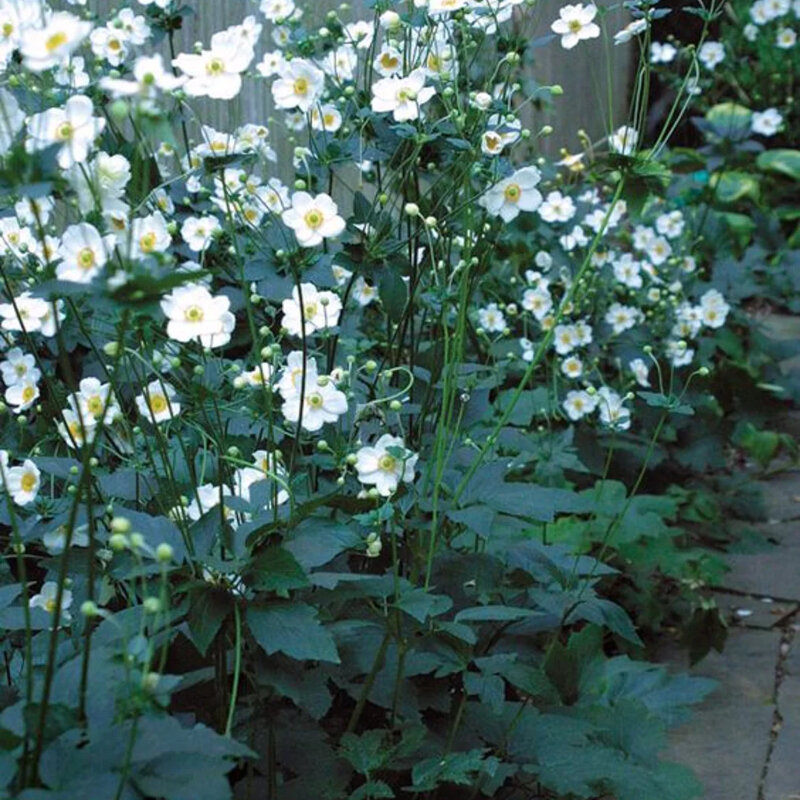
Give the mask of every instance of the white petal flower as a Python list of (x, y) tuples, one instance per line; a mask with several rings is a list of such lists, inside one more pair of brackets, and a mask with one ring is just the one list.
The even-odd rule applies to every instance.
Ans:
[(384, 434), (373, 445), (360, 448), (356, 455), (356, 467), (359, 482), (368, 485), (374, 485), (381, 496), (388, 497), (396, 491), (400, 481), (408, 483), (413, 482), (418, 455), (407, 450), (402, 438)]
[(514, 174), (491, 187), (477, 202), (493, 216), (500, 216), (503, 221), (507, 223), (515, 219), (521, 211), (534, 211), (542, 204), (542, 194), (535, 188), (541, 180), (541, 172), (535, 167), (530, 166), (518, 170)]
[(161, 308), (168, 320), (167, 333), (170, 338), (179, 342), (199, 341), (205, 347), (219, 347), (228, 343), (235, 324), (235, 318), (229, 310), (230, 300), (225, 295), (213, 296), (205, 287), (197, 285), (189, 285), (177, 288), (161, 300)]
[[(333, 327), (337, 325), (342, 307), (339, 297), (331, 291), (318, 291), (312, 283), (302, 283), (299, 290), (294, 286), (291, 298), (283, 301), (282, 306), (283, 314), (282, 325), (292, 336), (302, 336), (304, 320), (306, 335), (322, 330)], [(300, 298), (302, 293), (302, 307)]]
[(593, 21), (597, 13), (597, 9), (593, 4), (585, 5), (579, 3), (574, 5), (566, 5), (559, 10), (559, 19), (552, 23), (551, 30), (561, 36), (561, 44), (564, 49), (573, 49), (580, 41), (599, 37), (600, 29)]
[(432, 99), (436, 92), (434, 88), (425, 86), (426, 74), (422, 69), (416, 69), (406, 77), (389, 77), (380, 79), (373, 84), (371, 108), (378, 113), (391, 112), (395, 121), (404, 122), (419, 119), (421, 107)]
[(294, 230), (298, 243), (303, 247), (311, 247), (321, 244), (324, 239), (337, 237), (345, 230), (345, 221), (338, 213), (338, 207), (329, 195), (323, 193), (313, 197), (305, 191), (293, 193), (291, 200), (291, 207), (282, 212), (282, 220), (286, 225)]
[(40, 473), (34, 462), (28, 459), (24, 461), (22, 465), (8, 468), (5, 473), (5, 487), (15, 503), (20, 506), (28, 505), (35, 500), (41, 484)]

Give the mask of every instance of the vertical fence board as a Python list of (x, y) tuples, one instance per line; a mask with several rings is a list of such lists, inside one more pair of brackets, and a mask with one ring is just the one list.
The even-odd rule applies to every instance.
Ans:
[[(524, 122), (534, 129), (549, 123), (554, 129), (552, 136), (542, 142), (542, 149), (553, 156), (563, 146), (574, 152), (578, 147), (577, 131), (584, 128), (592, 138), (601, 137), (613, 125), (623, 124), (627, 115), (628, 91), (630, 81), (632, 46), (615, 47), (600, 40), (583, 42), (573, 50), (565, 51), (556, 40), (537, 49), (533, 75), (540, 85), (561, 84), (565, 95), (555, 99), (553, 112), (546, 115), (527, 112)], [(246, 122), (265, 123), (273, 112), (268, 82), (248, 79), (240, 95), (232, 101), (196, 100), (191, 102), (205, 122), (224, 130)], [(175, 46), (180, 50), (190, 50), (196, 41), (207, 45), (214, 32), (239, 23), (249, 14), (258, 14), (258, 3), (238, 0), (187, 0), (196, 13), (186, 19), (184, 27), (176, 36)], [(533, 14), (534, 37), (546, 35), (565, 0), (541, 0), (525, 14)], [(309, 26), (322, 19), (327, 11), (340, 5), (337, 0), (308, 0), (304, 5)], [(88, 7), (105, 17), (121, 6), (118, 0), (89, 0)], [(292, 146), (276, 137), (273, 142), (280, 166), (291, 162)], [(626, 20), (625, 12), (618, 9), (608, 12), (610, 34), (623, 26)], [(364, 18), (369, 16), (364, 0), (350, 0), (354, 18), (358, 18), (358, 9), (364, 9)], [(612, 6), (612, 0), (597, 0), (599, 6)], [(265, 48), (263, 43), (257, 53), (257, 59)], [(609, 108), (613, 119), (609, 121)]]

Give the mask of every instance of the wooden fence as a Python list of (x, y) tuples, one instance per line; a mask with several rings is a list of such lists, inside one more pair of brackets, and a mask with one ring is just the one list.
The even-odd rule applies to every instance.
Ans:
[[(540, 85), (560, 84), (564, 90), (563, 96), (556, 98), (553, 113), (526, 115), (524, 122), (534, 130), (548, 123), (555, 132), (541, 145), (544, 152), (555, 155), (562, 146), (573, 152), (579, 147), (577, 131), (584, 128), (593, 139), (602, 136), (613, 125), (623, 124), (627, 116), (632, 50), (632, 45), (616, 47), (598, 39), (582, 43), (573, 50), (563, 50), (557, 39), (537, 48), (533, 76)], [(208, 44), (212, 33), (239, 22), (249, 14), (258, 14), (258, 0), (187, 0), (197, 13), (189, 17), (176, 39), (176, 47), (188, 51), (196, 41)], [(241, 94), (232, 101), (203, 100), (198, 105), (205, 121), (223, 130), (241, 122), (266, 123), (273, 111), (270, 93), (266, 81), (247, 81)], [(540, 0), (532, 9), (525, 8), (524, 14), (532, 16), (534, 38), (547, 34), (551, 23), (558, 17), (558, 10), (567, 0)], [(326, 12), (340, 4), (332, 0), (299, 0), (310, 20), (322, 20)], [(117, 0), (88, 0), (88, 8), (108, 16), (114, 9), (128, 6), (141, 9), (136, 3), (122, 4)], [(289, 143), (275, 139), (273, 144), (278, 152), (279, 164), (290, 163), (292, 149)], [(625, 13), (616, 8), (607, 14), (611, 33), (625, 25)], [(358, 18), (358, 9), (366, 7), (363, 0), (351, 0), (353, 19)], [(611, 0), (596, 0), (599, 6), (612, 6)]]

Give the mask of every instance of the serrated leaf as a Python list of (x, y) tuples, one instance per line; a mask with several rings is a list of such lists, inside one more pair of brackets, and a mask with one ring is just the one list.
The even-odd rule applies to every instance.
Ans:
[(285, 591), (302, 588), (308, 585), (308, 580), (306, 574), (296, 559), (288, 549), (276, 545), (267, 548), (258, 554), (252, 562), (247, 573), (248, 581), (253, 588), (264, 591)]
[(300, 660), (317, 660), (335, 663), (340, 663), (338, 652), (332, 636), (318, 620), (316, 608), (302, 603), (276, 603), (267, 605), (251, 605), (247, 608), (246, 615), (247, 624), (256, 641), (268, 655), (278, 652), (282, 652), (291, 657)]

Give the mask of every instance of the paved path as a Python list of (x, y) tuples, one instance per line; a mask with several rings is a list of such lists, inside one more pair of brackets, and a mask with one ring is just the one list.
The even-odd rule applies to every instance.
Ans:
[[(692, 767), (705, 787), (704, 800), (800, 800), (800, 470), (796, 469), (780, 473), (762, 484), (768, 520), (747, 526), (758, 530), (773, 546), (756, 553), (729, 556), (731, 570), (714, 596), (729, 621), (729, 637), (723, 654), (713, 652), (690, 672), (716, 679), (720, 687), (697, 709), (692, 721), (673, 732), (668, 757)], [(800, 412), (793, 412), (775, 426), (796, 436), (800, 433)], [(673, 645), (665, 645), (661, 656), (685, 669), (686, 654)], [(785, 327), (779, 320), (774, 338), (788, 338), (779, 334)], [(787, 370), (799, 370), (800, 364), (787, 363)], [(796, 318), (790, 323), (799, 329), (795, 335), (800, 336), (800, 327)]]

